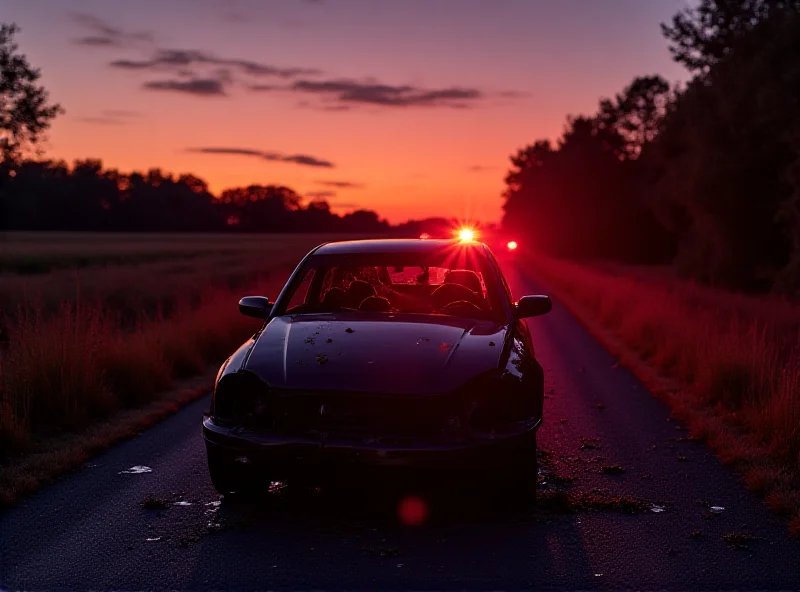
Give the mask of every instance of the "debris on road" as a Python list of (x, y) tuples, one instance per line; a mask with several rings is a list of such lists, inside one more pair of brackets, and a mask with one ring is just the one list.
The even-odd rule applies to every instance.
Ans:
[(148, 473), (152, 472), (152, 468), (142, 465), (136, 465), (126, 470), (120, 471), (119, 475), (120, 474), (139, 474)]
[(580, 437), (581, 443), (580, 450), (591, 450), (600, 449), (600, 446), (598, 444), (600, 438), (592, 437)]
[(601, 471), (605, 474), (619, 474), (624, 472), (624, 468), (619, 465), (607, 465), (602, 467)]
[(664, 512), (666, 508), (663, 506), (655, 505), (655, 504), (651, 506), (650, 510), (655, 513), (659, 513)]
[(151, 497), (147, 497), (139, 503), (145, 509), (149, 510), (166, 509), (169, 505), (168, 501), (164, 499), (160, 498)]
[(730, 532), (722, 535), (723, 540), (733, 548), (745, 550), (751, 550), (745, 543), (755, 541), (762, 538), (748, 533), (736, 532)]

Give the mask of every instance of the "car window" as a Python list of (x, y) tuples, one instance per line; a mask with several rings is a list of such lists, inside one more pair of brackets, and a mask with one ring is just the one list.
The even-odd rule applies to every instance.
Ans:
[[(314, 313), (398, 313), (446, 315), (487, 320), (498, 320), (504, 310), (501, 302), (503, 286), (494, 278), (495, 291), (488, 288), (487, 276), (492, 274), (492, 267), (488, 259), (476, 257), (429, 261), (417, 256), (418, 261), (406, 254), (395, 256), (388, 254), (367, 256), (367, 264), (359, 264), (359, 257), (347, 256), (310, 258), (302, 281), (296, 285), (289, 298), (286, 312), (291, 314)], [(320, 274), (321, 281), (312, 281), (314, 274)]]
[(308, 306), (310, 299), (311, 301), (309, 290), (312, 285), (316, 270), (315, 268), (309, 268), (304, 274), (300, 282), (297, 287), (293, 292), (287, 306), (287, 312), (291, 312), (294, 310), (302, 310), (303, 308)]

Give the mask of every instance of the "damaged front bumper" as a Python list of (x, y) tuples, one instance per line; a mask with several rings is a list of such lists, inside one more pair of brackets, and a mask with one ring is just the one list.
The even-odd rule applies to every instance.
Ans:
[(442, 441), (393, 441), (388, 438), (356, 438), (336, 437), (322, 433), (301, 437), (289, 437), (266, 432), (218, 425), (208, 416), (203, 423), (204, 437), (209, 454), (223, 456), (244, 464), (263, 465), (275, 476), (286, 477), (310, 471), (338, 470), (349, 467), (403, 467), (425, 469), (468, 470), (495, 469), (504, 464), (510, 455), (525, 454), (535, 448), (536, 432), (542, 420), (526, 422), (502, 433), (477, 436), (454, 443)]

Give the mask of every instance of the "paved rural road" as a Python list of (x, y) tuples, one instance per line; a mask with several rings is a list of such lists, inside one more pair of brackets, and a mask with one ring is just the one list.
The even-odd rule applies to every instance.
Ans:
[[(588, 335), (556, 301), (552, 315), (532, 322), (536, 347), (547, 376), (546, 420), (539, 446), (549, 452), (544, 470), (576, 478), (571, 490), (602, 489), (607, 495), (634, 496), (665, 509), (631, 514), (600, 510), (568, 514), (499, 511), (461, 488), (438, 496), (419, 492), (431, 501), (431, 520), (422, 527), (402, 527), (395, 518), (396, 498), (369, 487), (323, 493), (285, 491), (271, 494), (272, 504), (231, 505), (219, 500), (207, 477), (199, 422), (209, 400), (198, 401), (156, 427), (92, 460), (85, 469), (56, 483), (0, 517), (0, 584), (12, 589), (399, 589), (586, 589), (609, 588), (657, 589), (800, 589), (800, 543), (789, 540), (782, 525), (702, 445), (690, 442), (662, 405)], [(139, 503), (149, 495), (191, 503), (158, 510), (144, 510)], [(531, 279), (508, 270), (515, 294), (541, 291)], [(744, 549), (728, 545), (721, 536), (732, 531), (759, 536)], [(148, 474), (120, 474), (136, 464), (153, 468)], [(621, 465), (623, 474), (602, 474), (603, 465)], [(713, 514), (709, 506), (725, 508)]]

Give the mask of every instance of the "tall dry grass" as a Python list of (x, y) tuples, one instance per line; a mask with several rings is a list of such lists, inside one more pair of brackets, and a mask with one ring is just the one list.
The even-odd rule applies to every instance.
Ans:
[(551, 288), (579, 314), (601, 323), (661, 374), (677, 380), (684, 387), (681, 393), (667, 398), (677, 414), (687, 420), (694, 435), (710, 443), (722, 460), (740, 469), (749, 488), (763, 494), (774, 510), (791, 517), (792, 530), (800, 536), (800, 305), (773, 297), (753, 297), (704, 288), (681, 280), (655, 282), (621, 273), (618, 266), (615, 273), (582, 265), (535, 256), (531, 263)]
[[(9, 324), (9, 341), (12, 345), (0, 357), (0, 448), (7, 456), (25, 450), (33, 438), (81, 429), (121, 408), (140, 405), (153, 399), (171, 386), (174, 380), (200, 373), (212, 362), (221, 361), (259, 327), (258, 321), (241, 316), (236, 303), (239, 295), (226, 290), (208, 289), (197, 306), (184, 305), (169, 318), (143, 317), (135, 327), (121, 328), (115, 315), (104, 312), (102, 308), (72, 303), (64, 304), (58, 314), (46, 316), (36, 312), (23, 312)], [(253, 289), (274, 294), (283, 283), (277, 279)]]
[[(274, 299), (294, 266), (308, 250), (331, 237), (311, 235), (124, 235), (65, 233), (6, 233), (0, 246), (0, 267), (7, 270), (35, 261), (39, 265), (52, 265), (52, 271), (42, 268), (40, 273), (0, 273), (0, 460), (26, 451), (41, 438), (85, 428), (123, 408), (137, 407), (153, 400), (172, 385), (173, 381), (200, 373), (212, 363), (220, 362), (258, 328), (258, 321), (241, 316), (236, 303), (244, 293), (260, 293)], [(111, 265), (117, 256), (124, 259), (123, 264)]]

